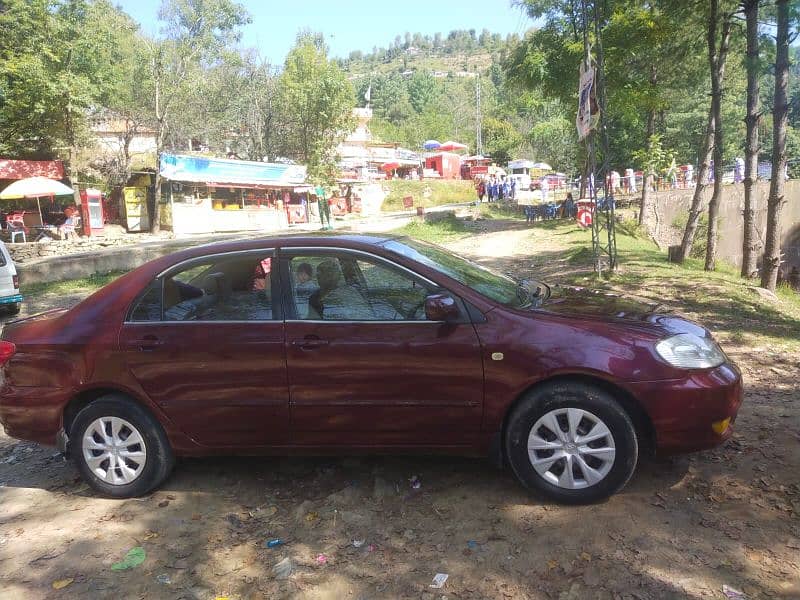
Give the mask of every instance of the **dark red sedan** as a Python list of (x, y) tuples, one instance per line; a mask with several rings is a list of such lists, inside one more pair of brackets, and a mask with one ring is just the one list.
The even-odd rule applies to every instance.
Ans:
[(403, 238), (360, 236), (304, 236), (226, 243), (195, 248), (152, 261), (113, 282), (70, 310), (54, 311), (6, 325), (0, 341), (0, 421), (11, 436), (57, 446), (71, 456), (88, 484), (114, 498), (142, 495), (166, 479), (177, 456), (223, 453), (434, 452), (487, 455), (508, 465), (524, 485), (562, 502), (589, 502), (614, 494), (630, 479), (642, 450), (670, 453), (712, 448), (728, 438), (742, 397), (741, 375), (703, 327), (619, 297), (583, 290), (552, 290), (543, 283), (512, 280), (426, 243)]

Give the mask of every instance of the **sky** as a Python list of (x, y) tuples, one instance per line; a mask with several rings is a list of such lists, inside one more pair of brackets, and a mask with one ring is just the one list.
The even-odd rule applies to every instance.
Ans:
[[(386, 47), (399, 35), (418, 32), (424, 34), (445, 33), (458, 29), (475, 29), (478, 33), (484, 28), (504, 36), (511, 33), (523, 34), (533, 23), (521, 10), (511, 6), (511, 0), (405, 0), (401, 2), (389, 2), (383, 0), (287, 0), (278, 3), (267, 0), (240, 0), (251, 15), (252, 23), (243, 29), (242, 46), (258, 48), (262, 56), (274, 64), (281, 64), (294, 43), (297, 32), (304, 28), (323, 33), (332, 57), (346, 57), (352, 50), (371, 51), (373, 46)], [(146, 33), (156, 34), (159, 29), (157, 14), (161, 0), (115, 0), (117, 4), (138, 22)]]

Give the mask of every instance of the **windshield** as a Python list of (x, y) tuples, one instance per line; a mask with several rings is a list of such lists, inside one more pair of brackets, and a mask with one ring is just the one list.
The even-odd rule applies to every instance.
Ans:
[(383, 247), (398, 254), (426, 265), (456, 280), (492, 300), (512, 308), (525, 308), (534, 304), (534, 299), (543, 297), (546, 286), (537, 282), (518, 280), (453, 254), (435, 245), (410, 239), (390, 240), (383, 243)]

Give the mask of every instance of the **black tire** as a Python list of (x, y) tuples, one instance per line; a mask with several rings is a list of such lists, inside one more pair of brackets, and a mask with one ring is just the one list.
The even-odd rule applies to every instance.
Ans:
[(21, 307), (21, 303), (17, 302), (18, 303), (14, 303), (7, 305), (7, 314), (12, 315), (16, 315), (20, 313)]
[[(632, 476), (638, 460), (638, 442), (635, 429), (630, 417), (612, 395), (598, 388), (581, 383), (564, 381), (546, 384), (531, 390), (513, 410), (508, 420), (505, 437), (506, 456), (515, 475), (525, 487), (558, 502), (568, 504), (582, 504), (596, 502), (612, 495), (622, 489)], [(596, 483), (579, 489), (567, 489), (545, 479), (534, 467), (529, 456), (528, 441), (532, 429), (538, 420), (553, 410), (576, 408), (589, 412), (605, 424), (613, 438), (615, 453), (612, 464), (605, 477)], [(581, 421), (583, 427), (591, 426), (590, 421)], [(537, 453), (537, 457), (549, 455)], [(560, 467), (554, 464), (554, 471)], [(578, 465), (578, 472), (583, 472)], [(584, 485), (588, 478), (584, 478)]]
[[(162, 483), (172, 470), (175, 460), (171, 447), (162, 426), (148, 411), (123, 394), (111, 394), (102, 397), (88, 405), (77, 414), (70, 427), (69, 440), (69, 449), (70, 455), (84, 480), (94, 489), (104, 495), (115, 498), (128, 498), (144, 495)], [(82, 441), (87, 428), (98, 419), (105, 417), (118, 417), (128, 422), (141, 434), (146, 450), (145, 464), (136, 478), (128, 484), (113, 484), (100, 479), (87, 464), (82, 447)]]

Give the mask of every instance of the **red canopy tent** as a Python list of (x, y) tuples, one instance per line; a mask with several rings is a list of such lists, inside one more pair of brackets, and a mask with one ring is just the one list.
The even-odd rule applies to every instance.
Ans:
[(468, 146), (454, 141), (448, 141), (440, 145), (437, 151), (444, 152), (449, 152), (463, 150), (467, 150)]

